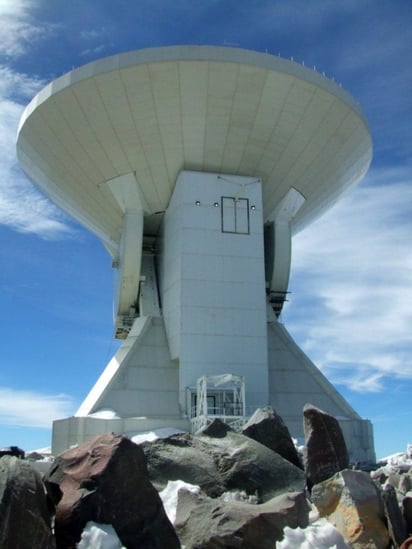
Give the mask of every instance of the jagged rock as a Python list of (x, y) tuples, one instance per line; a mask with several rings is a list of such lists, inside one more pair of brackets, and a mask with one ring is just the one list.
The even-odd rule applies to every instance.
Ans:
[(140, 447), (121, 435), (105, 434), (96, 437), (75, 448), (67, 450), (57, 457), (45, 479), (47, 490), (56, 506), (55, 526), (56, 544), (58, 548), (70, 549), (75, 547), (87, 522), (91, 521), (112, 525), (123, 545), (130, 549), (151, 549), (176, 548), (180, 547), (176, 534), (164, 511), (160, 497), (148, 479), (146, 459)]
[(39, 473), (32, 468), (29, 463), (16, 457), (5, 456), (0, 459), (0, 548), (34, 549), (55, 549), (55, 544), (51, 529), (51, 521), (45, 491)]
[(412, 535), (412, 493), (408, 492), (403, 499), (402, 504), (403, 515), (406, 523), (406, 526), (408, 535)]
[[(165, 488), (169, 480), (181, 480), (201, 487), (210, 497), (217, 497), (226, 490), (225, 486), (218, 469), (215, 456), (210, 451), (206, 451), (207, 442), (199, 442), (202, 437), (194, 437), (185, 433), (171, 436), (165, 439), (160, 439), (150, 442), (144, 442), (141, 447), (146, 455), (149, 477), (152, 482), (159, 491)], [(206, 441), (210, 438), (204, 437)]]
[(388, 478), (388, 474), (386, 472), (384, 467), (382, 467), (374, 471), (371, 471), (370, 474), (371, 478), (379, 485), (384, 485)]
[(337, 420), (332, 416), (309, 404), (306, 404), (303, 411), (304, 419), (305, 447), (304, 452), (304, 467), (308, 480), (309, 487), (329, 478), (338, 472), (349, 467), (349, 458), (346, 444), (341, 429)]
[(398, 502), (395, 488), (391, 485), (387, 483), (382, 493), (383, 500), (384, 504), (385, 514), (387, 521), (389, 533), (391, 538), (394, 543), (395, 547), (399, 547), (407, 537), (406, 524), (401, 512)]
[(256, 505), (234, 501), (228, 503), (202, 495), (196, 495), (183, 491), (179, 493), (175, 526), (182, 544), (188, 549), (200, 548), (205, 549), (239, 548), (250, 549), (275, 549), (276, 541), (280, 541), (283, 537), (283, 529), (287, 526), (294, 528), (307, 526), (310, 507), (303, 492), (297, 493), (285, 493), (262, 504)]
[(270, 407), (258, 408), (244, 427), (242, 433), (271, 449), (299, 468), (303, 468), (298, 454), (287, 427), (280, 416)]
[(402, 474), (398, 484), (398, 489), (400, 493), (404, 495), (412, 489), (412, 483), (411, 476), (410, 476), (406, 474)]
[(25, 456), (27, 460), (28, 460), (34, 461), (41, 460), (45, 457), (43, 455), (35, 451), (29, 453)]
[(319, 511), (321, 517), (325, 517), (330, 520), (350, 544), (353, 549), (369, 548), (378, 549), (386, 549), (389, 542), (389, 534), (385, 524), (384, 508), (382, 499), (379, 490), (367, 473), (361, 471), (343, 470), (332, 477), (314, 486), (312, 492), (312, 500)]
[(393, 470), (388, 473), (388, 477), (386, 483), (392, 486), (397, 489), (398, 488), (401, 476), (400, 472), (397, 470)]
[(186, 433), (173, 435), (167, 439), (145, 442), (142, 446), (147, 458), (150, 479), (159, 490), (164, 489), (168, 480), (179, 480), (200, 486), (209, 497), (216, 497), (229, 490), (244, 490), (249, 494), (258, 493), (259, 501), (266, 501), (284, 492), (302, 491), (305, 484), (305, 477), (303, 471), (287, 461), (279, 455), (257, 442), (240, 434), (228, 431), (224, 437), (216, 438), (205, 436), (192, 436)]
[(225, 437), (227, 432), (232, 431), (231, 427), (218, 418), (216, 418), (205, 428), (201, 435), (204, 435), (215, 438), (221, 438)]
[(12, 456), (23, 459), (25, 458), (25, 452), (20, 448), (16, 446), (8, 446), (10, 447), (5, 447), (0, 449), (0, 457), (7, 456)]

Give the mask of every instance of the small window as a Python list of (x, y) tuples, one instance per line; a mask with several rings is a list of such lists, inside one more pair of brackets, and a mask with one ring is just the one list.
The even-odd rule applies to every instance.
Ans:
[(249, 219), (249, 200), (245, 198), (227, 197), (221, 197), (222, 232), (228, 233), (245, 234), (250, 234)]

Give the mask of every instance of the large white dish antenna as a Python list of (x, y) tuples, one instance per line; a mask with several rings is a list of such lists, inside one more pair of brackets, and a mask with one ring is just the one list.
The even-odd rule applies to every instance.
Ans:
[(180, 46), (135, 51), (100, 60), (69, 72), (44, 88), (27, 107), (20, 122), (17, 146), (19, 161), (26, 174), (59, 206), (99, 236), (114, 255), (118, 254), (125, 210), (136, 206), (144, 211), (145, 234), (156, 232), (161, 212), (167, 208), (179, 171), (188, 170), (254, 176), (262, 179), (266, 220), (292, 186), (306, 198), (305, 203), (292, 222), (292, 232), (299, 230), (336, 201), (343, 192), (362, 178), (370, 164), (372, 145), (367, 125), (357, 103), (339, 86), (312, 70), (293, 62), (266, 54), (239, 49), (203, 46)]

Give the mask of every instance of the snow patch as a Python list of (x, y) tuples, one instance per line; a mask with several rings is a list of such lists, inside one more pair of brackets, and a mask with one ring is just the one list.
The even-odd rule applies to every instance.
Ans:
[(101, 419), (119, 419), (120, 417), (113, 409), (107, 408), (109, 409), (102, 409), (88, 415), (87, 417), (89, 417)]
[(276, 544), (276, 549), (349, 549), (350, 547), (335, 527), (325, 519), (323, 518), (317, 520), (304, 529), (299, 528), (293, 529), (289, 527), (285, 527), (284, 532), (284, 539)]
[(80, 542), (76, 545), (77, 549), (126, 549), (122, 545), (112, 525), (108, 524), (101, 524), (89, 521), (86, 525), (82, 533)]
[(248, 495), (245, 491), (241, 491), (232, 491), (224, 492), (220, 497), (221, 500), (225, 502), (239, 502), (257, 505), (258, 503), (258, 495)]
[(407, 471), (412, 468), (412, 444), (407, 444), (406, 452), (399, 452), (386, 457), (379, 460), (379, 462), (387, 464), (382, 468), (386, 474), (389, 474), (390, 472), (398, 470), (403, 471)]
[(167, 438), (175, 434), (183, 433), (184, 431), (171, 427), (165, 427), (150, 431), (139, 433), (134, 435), (128, 434), (129, 438), (136, 444), (140, 444), (147, 441), (151, 442), (158, 439), (162, 439)]
[(183, 489), (195, 494), (199, 494), (200, 490), (199, 486), (190, 484), (180, 480), (174, 481), (168, 481), (166, 488), (159, 493), (161, 499), (166, 513), (171, 523), (174, 524), (176, 517), (177, 502), (178, 498), (179, 491)]

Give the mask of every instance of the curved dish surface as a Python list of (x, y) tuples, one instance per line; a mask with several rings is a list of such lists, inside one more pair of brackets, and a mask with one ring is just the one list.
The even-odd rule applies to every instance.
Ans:
[(346, 190), (362, 179), (371, 162), (372, 146), (369, 130), (358, 104), (339, 86), (313, 70), (278, 57), (246, 50), (206, 46), (178, 46), (134, 51), (96, 61), (67, 73), (44, 88), (25, 109), (20, 123), (17, 146), (19, 162), (29, 178), (63, 209), (96, 234), (110, 247), (119, 246), (123, 212), (111, 189), (110, 183), (128, 174), (133, 176), (147, 219), (167, 208), (177, 176), (182, 169), (262, 178), (264, 214), (266, 220), (291, 187), (297, 189), (307, 199), (292, 222), (292, 231), (297, 232), (335, 203)]

